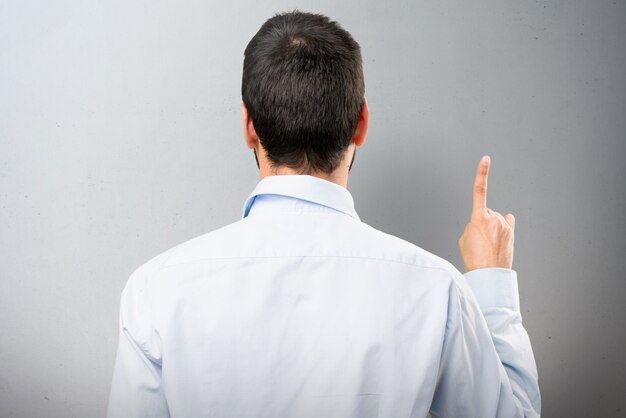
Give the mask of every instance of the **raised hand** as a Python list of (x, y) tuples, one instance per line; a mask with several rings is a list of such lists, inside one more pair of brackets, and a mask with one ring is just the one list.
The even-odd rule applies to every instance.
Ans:
[(459, 247), (466, 272), (481, 268), (495, 267), (512, 268), (514, 245), (515, 218), (511, 213), (504, 216), (497, 212), (487, 208), (487, 188), (490, 160), (489, 156), (484, 156), (478, 166), (473, 191), (473, 208), (470, 220), (458, 242)]

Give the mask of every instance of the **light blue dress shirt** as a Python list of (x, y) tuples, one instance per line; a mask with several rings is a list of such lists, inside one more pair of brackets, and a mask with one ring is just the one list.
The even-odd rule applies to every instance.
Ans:
[(342, 417), (454, 417), (538, 417), (541, 410), (536, 366), (528, 335), (522, 325), (515, 271), (503, 269), (481, 269), (462, 275), (448, 262), (410, 243), (377, 230), (360, 221), (349, 192), (341, 186), (311, 176), (295, 175), (264, 177), (246, 203), (242, 220), (177, 246), (146, 263), (134, 272), (122, 293), (119, 344), (108, 409), (108, 417)]

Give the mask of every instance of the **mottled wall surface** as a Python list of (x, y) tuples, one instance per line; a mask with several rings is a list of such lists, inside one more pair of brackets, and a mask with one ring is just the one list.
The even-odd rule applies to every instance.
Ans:
[(268, 6), (260, 2), (138, 1), (0, 1), (0, 287), (0, 417), (95, 417), (104, 415), (115, 353), (120, 292), (133, 269), (158, 253), (178, 243), (238, 219), (242, 203), (258, 181), (254, 159), (242, 141), (239, 94), (243, 49), (263, 21), (277, 11), (294, 9), (323, 12), (342, 23), (362, 45), (371, 122), (367, 143), (357, 154), (349, 185), (363, 221), (413, 242), (460, 265), (455, 242), (470, 214), (472, 176), (480, 155), (492, 155), (489, 206), (517, 216), (515, 267), (519, 273), (522, 313), (536, 352), (545, 417), (626, 417), (626, 312), (624, 274), (626, 210), (626, 4), (622, 1), (484, 1), (472, 2), (280, 1)]

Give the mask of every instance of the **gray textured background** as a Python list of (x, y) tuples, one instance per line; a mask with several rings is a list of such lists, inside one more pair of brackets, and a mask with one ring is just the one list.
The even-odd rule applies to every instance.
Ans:
[(371, 124), (367, 142), (358, 154), (349, 184), (363, 221), (405, 238), (460, 265), (455, 242), (469, 216), (472, 178), (478, 158), (486, 152), (493, 158), (489, 206), (517, 216), (516, 268), (519, 273), (523, 315), (536, 352), (545, 417), (626, 417), (626, 319), (624, 274), (626, 118), (626, 6), (624, 1), (453, 1), (385, 2), (373, 0), (273, 2), (130, 1), (0, 1), (0, 417), (96, 417), (104, 415), (116, 346), (119, 295), (131, 271), (154, 255), (178, 243), (238, 219), (242, 203), (258, 181), (253, 156), (244, 146), (240, 124), (240, 75), (244, 47), (263, 21), (275, 12), (295, 8), (326, 13), (353, 33), (363, 50)]

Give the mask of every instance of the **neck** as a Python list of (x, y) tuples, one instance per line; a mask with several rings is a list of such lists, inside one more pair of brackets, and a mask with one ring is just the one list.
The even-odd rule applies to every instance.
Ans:
[(347, 189), (348, 177), (347, 173), (337, 173), (336, 171), (331, 174), (317, 171), (307, 172), (303, 172), (300, 170), (288, 168), (288, 167), (281, 166), (279, 167), (275, 167), (270, 170), (260, 170), (259, 175), (260, 179), (269, 176), (292, 175), (310, 175), (339, 185)]
[(257, 148), (257, 158), (259, 165), (259, 176), (261, 180), (267, 176), (290, 175), (309, 175), (320, 178), (327, 181), (332, 182), (346, 188), (348, 183), (348, 175), (355, 149), (354, 145), (352, 145), (345, 154), (344, 158), (336, 170), (331, 173), (327, 173), (319, 171), (305, 171), (284, 166), (274, 166), (268, 160), (262, 147)]

